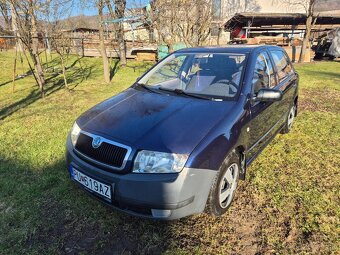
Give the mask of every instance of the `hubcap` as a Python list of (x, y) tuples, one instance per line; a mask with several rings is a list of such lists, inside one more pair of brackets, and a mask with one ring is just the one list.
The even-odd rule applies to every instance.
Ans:
[(289, 113), (288, 120), (288, 128), (290, 129), (293, 123), (295, 115), (295, 106), (293, 106), (290, 111)]
[(234, 164), (230, 165), (224, 175), (220, 184), (219, 203), (222, 208), (225, 208), (230, 205), (231, 202), (235, 191), (237, 186), (237, 181), (239, 173), (238, 165), (236, 163), (232, 163)]

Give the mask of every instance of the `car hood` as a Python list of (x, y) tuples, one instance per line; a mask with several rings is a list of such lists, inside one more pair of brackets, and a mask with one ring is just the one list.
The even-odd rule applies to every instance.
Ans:
[(190, 154), (197, 145), (216, 124), (226, 117), (226, 114), (232, 110), (236, 103), (233, 101), (212, 101), (173, 95), (153, 93), (148, 91), (142, 91), (138, 89), (131, 88), (101, 103), (84, 113), (77, 121), (79, 126), (85, 131), (100, 135), (121, 143), (140, 149), (177, 153)]

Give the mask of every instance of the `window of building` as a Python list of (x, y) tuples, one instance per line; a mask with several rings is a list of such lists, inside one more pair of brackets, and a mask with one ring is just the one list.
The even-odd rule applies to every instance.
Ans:
[(213, 0), (212, 3), (212, 16), (214, 19), (218, 19), (221, 18), (221, 0)]
[(211, 34), (210, 32), (211, 36), (218, 36), (220, 31), (219, 27), (217, 26), (213, 26), (211, 29)]

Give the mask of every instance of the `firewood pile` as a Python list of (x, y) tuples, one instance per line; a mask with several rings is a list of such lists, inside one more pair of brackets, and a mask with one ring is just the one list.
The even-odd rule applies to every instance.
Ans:
[(283, 46), (301, 46), (302, 40), (297, 38), (291, 39), (287, 37), (269, 36), (256, 36), (258, 37), (250, 38), (237, 38), (233, 39), (234, 44), (235, 43), (244, 44), (249, 44), (253, 45), (260, 44), (272, 45)]

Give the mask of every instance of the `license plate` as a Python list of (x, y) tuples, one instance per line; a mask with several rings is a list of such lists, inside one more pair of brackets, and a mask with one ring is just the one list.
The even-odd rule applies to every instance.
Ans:
[(92, 191), (102, 196), (111, 200), (111, 186), (107, 185), (92, 178), (73, 168), (72, 167), (73, 173), (73, 179), (87, 188)]

